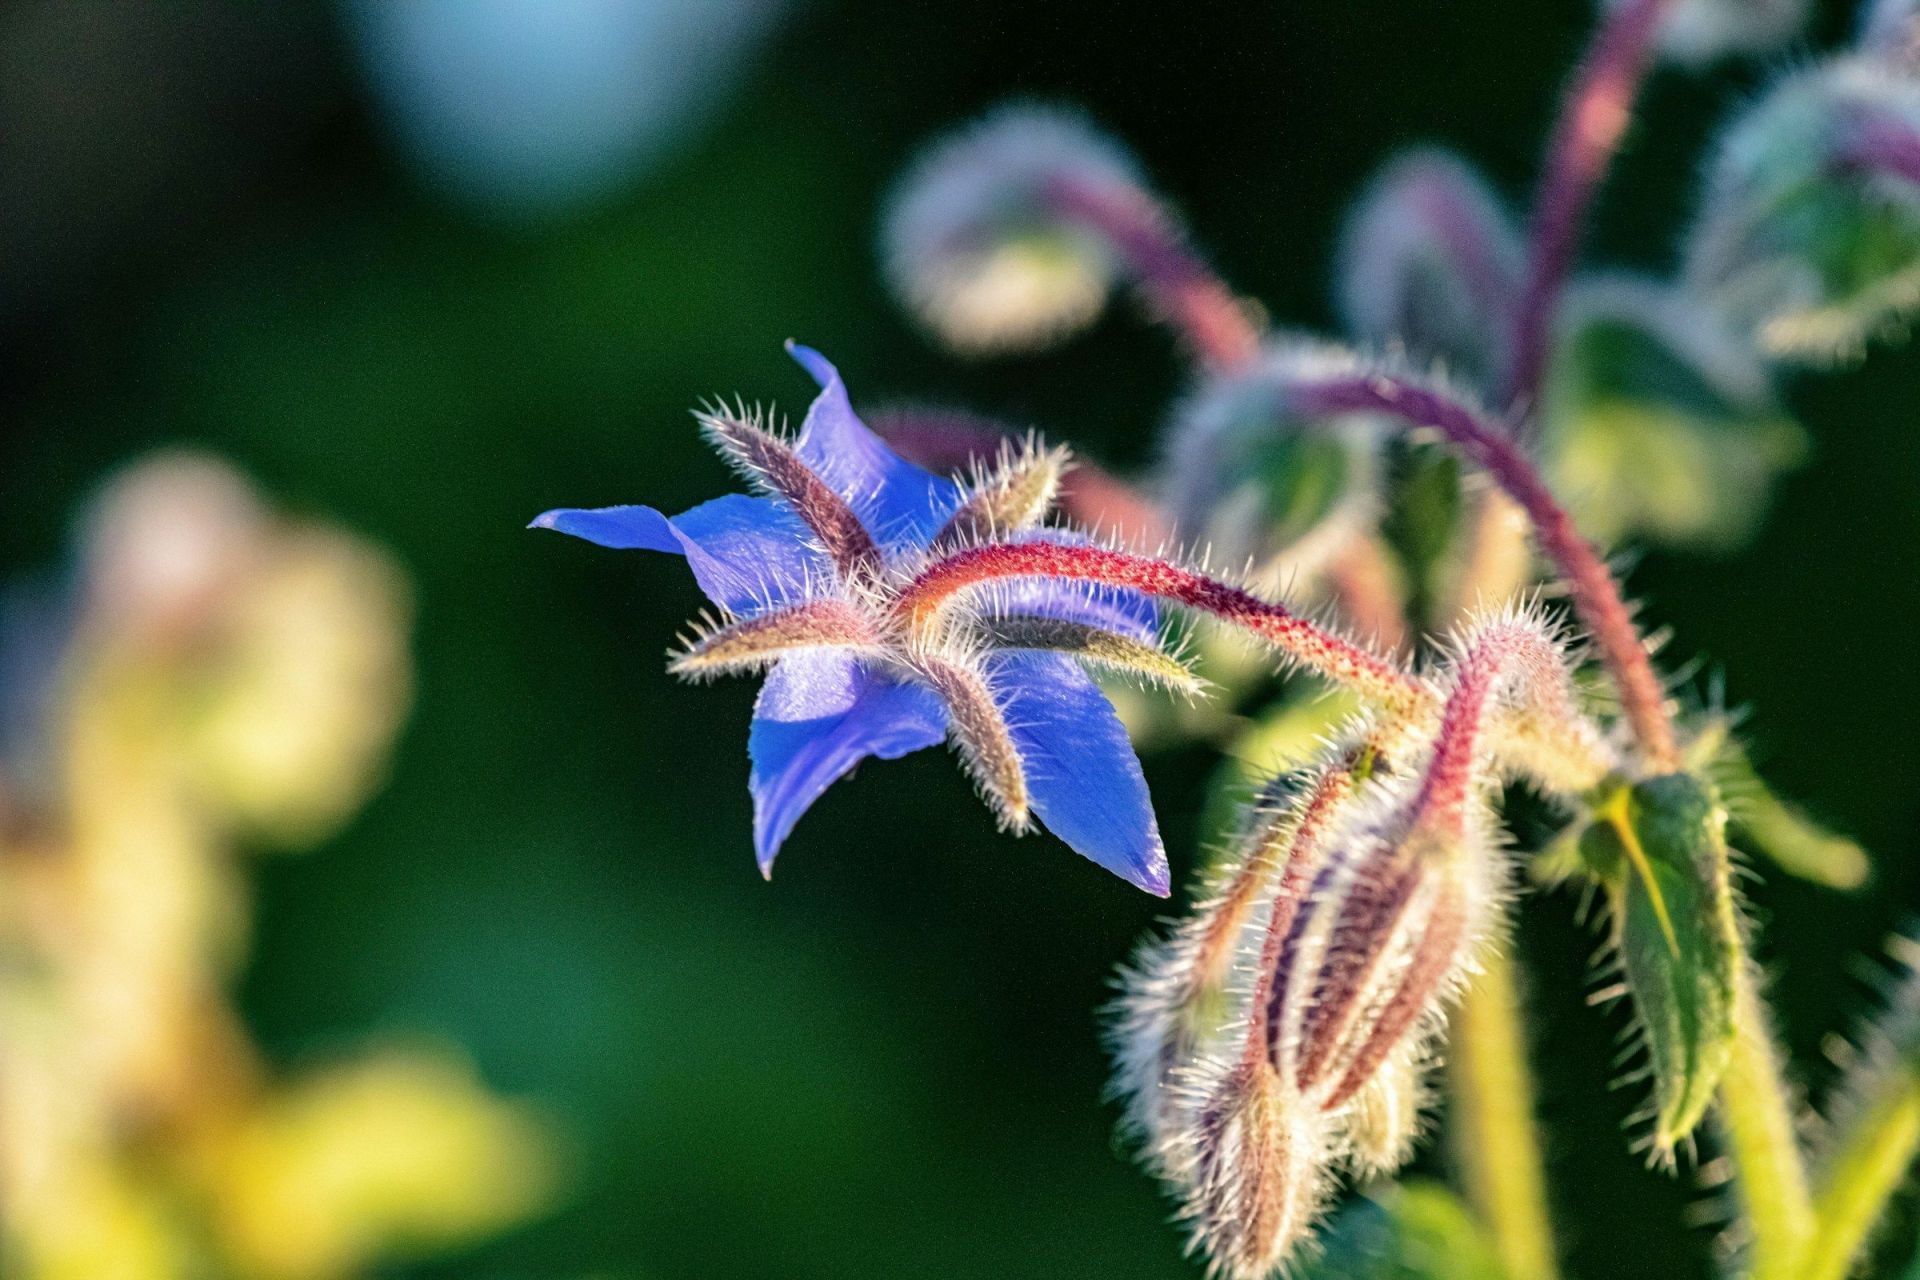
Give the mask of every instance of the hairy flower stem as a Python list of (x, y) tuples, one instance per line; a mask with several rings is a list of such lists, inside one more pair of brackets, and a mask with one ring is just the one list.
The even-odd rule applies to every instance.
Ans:
[[(1631, 118), (1632, 105), (1651, 60), (1653, 37), (1669, 0), (1628, 0), (1603, 19), (1568, 90), (1548, 144), (1531, 221), (1524, 279), (1517, 306), (1502, 399), (1530, 414), (1536, 406), (1562, 298), (1594, 198)], [(1468, 525), (1465, 567), (1455, 600), (1457, 610), (1498, 604), (1509, 597), (1508, 582), (1518, 588), (1528, 568), (1521, 514), (1507, 494), (1481, 494)]]
[(1744, 960), (1736, 975), (1734, 1018), (1736, 1034), (1732, 1057), (1720, 1085), (1718, 1117), (1735, 1170), (1735, 1179), (1747, 1241), (1745, 1274), (1749, 1280), (1804, 1280), (1803, 1264), (1815, 1223), (1803, 1156), (1797, 1139), (1791, 1096), (1781, 1076), (1780, 1057), (1759, 992), (1757, 974), (1751, 962)]
[(1625, 0), (1605, 16), (1567, 92), (1550, 139), (1530, 226), (1526, 273), (1516, 313), (1512, 355), (1506, 381), (1509, 402), (1529, 402), (1536, 398), (1550, 348), (1559, 300), (1574, 263), (1589, 209), (1632, 115), (1632, 105), (1652, 59), (1655, 36), (1670, 0)]
[(1303, 384), (1293, 392), (1304, 411), (1333, 415), (1358, 412), (1389, 415), (1410, 426), (1438, 431), (1468, 460), (1487, 472), (1526, 513), (1537, 539), (1566, 582), (1571, 599), (1606, 664), (1619, 693), (1622, 710), (1652, 767), (1663, 772), (1679, 767), (1677, 740), (1663, 689), (1616, 581), (1591, 544), (1585, 540), (1514, 439), (1503, 429), (1460, 402), (1425, 387), (1383, 374)]
[(1260, 335), (1248, 312), (1229, 289), (1183, 241), (1169, 216), (1142, 191), (1100, 189), (1063, 179), (1050, 184), (1045, 196), (1057, 214), (1095, 230), (1128, 266), (1146, 297), (1187, 340), (1201, 360), (1218, 369), (1229, 369), (1248, 362), (1258, 350)]
[(913, 629), (927, 628), (959, 593), (997, 580), (1026, 577), (1082, 581), (1132, 590), (1220, 619), (1266, 641), (1303, 666), (1339, 684), (1353, 688), (1385, 712), (1400, 715), (1416, 713), (1431, 699), (1423, 683), (1391, 662), (1294, 614), (1283, 606), (1263, 601), (1246, 591), (1184, 567), (1146, 556), (1096, 547), (1041, 541), (991, 544), (959, 552), (935, 562), (902, 588), (893, 605), (896, 617)]
[[(1557, 1280), (1558, 1273), (1544, 1150), (1537, 1125), (1537, 1095), (1530, 1061), (1522, 978), (1517, 957), (1509, 949), (1488, 954), (1450, 1018), (1446, 1063), (1449, 1141), (1467, 1200), (1475, 1210), (1511, 1280)], [(1498, 489), (1483, 494), (1470, 557), (1456, 588), (1449, 621), (1460, 626), (1473, 612), (1516, 597), (1527, 584), (1531, 568), (1525, 513)]]
[(1541, 1145), (1535, 1119), (1534, 1084), (1528, 1061), (1521, 990), (1513, 959), (1505, 953), (1489, 954), (1455, 1011), (1448, 1039), (1448, 1082), (1453, 1104), (1448, 1120), (1453, 1152), (1467, 1195), (1486, 1228), (1511, 1280), (1556, 1280), (1557, 1270)]

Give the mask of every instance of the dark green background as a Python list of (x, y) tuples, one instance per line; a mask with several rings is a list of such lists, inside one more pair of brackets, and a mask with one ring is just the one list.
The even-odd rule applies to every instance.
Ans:
[[(830, 353), (864, 402), (930, 397), (1035, 424), (1120, 467), (1141, 462), (1181, 369), (1165, 341), (1119, 308), (1090, 336), (1049, 357), (965, 365), (925, 344), (882, 293), (871, 247), (879, 197), (921, 138), (1012, 93), (1078, 100), (1130, 141), (1229, 277), (1289, 324), (1328, 324), (1328, 252), (1345, 200), (1392, 147), (1421, 139), (1461, 146), (1517, 199), (1588, 14), (1583, 4), (1325, 0), (1173, 6), (833, 3), (794, 12), (716, 120), (636, 188), (582, 219), (537, 230), (486, 229), (415, 188), (384, 143), (327, 9), (18, 3), (0, 14), (0, 404), (1, 564), (22, 570), (60, 555), (75, 505), (107, 466), (162, 441), (197, 441), (234, 457), (286, 500), (368, 531), (403, 558), (417, 586), (420, 698), (386, 790), (332, 847), (260, 867), (259, 945), (241, 997), (267, 1047), (290, 1063), (370, 1031), (424, 1027), (469, 1045), (493, 1084), (549, 1103), (575, 1140), (572, 1200), (545, 1224), (407, 1276), (1142, 1278), (1193, 1274), (1154, 1187), (1113, 1148), (1094, 1018), (1113, 967), (1162, 908), (1043, 837), (1005, 840), (942, 752), (865, 768), (802, 823), (769, 886), (751, 862), (744, 740), (752, 686), (682, 687), (663, 674), (661, 654), (697, 596), (681, 565), (520, 531), (545, 506), (645, 501), (676, 510), (729, 485), (685, 416), (696, 398), (725, 391), (803, 408), (809, 386), (778, 345), (794, 335)], [(1751, 716), (1755, 750), (1779, 784), (1873, 848), (1880, 879), (1859, 898), (1779, 884), (1750, 885), (1794, 1051), (1817, 1089), (1822, 1042), (1869, 1002), (1859, 959), (1919, 901), (1920, 681), (1911, 642), (1920, 587), (1920, 351), (1881, 346), (1861, 371), (1797, 379), (1791, 393), (1817, 444), (1755, 546), (1726, 560), (1649, 552), (1631, 578), (1677, 662), (1700, 657)], [(1562, 899), (1523, 905), (1547, 1084), (1543, 1105), (1572, 1269), (1589, 1278), (1705, 1275), (1709, 1232), (1682, 1225), (1701, 1188), (1641, 1171), (1619, 1135), (1634, 1096), (1605, 1090), (1614, 1020), (1581, 1005), (1586, 936)], [(1662, 266), (1690, 205), (1701, 142), (1760, 74), (1740, 66), (1711, 76), (1662, 75), (1601, 213), (1595, 260)], [(1177, 875), (1188, 869), (1204, 754), (1148, 762)]]

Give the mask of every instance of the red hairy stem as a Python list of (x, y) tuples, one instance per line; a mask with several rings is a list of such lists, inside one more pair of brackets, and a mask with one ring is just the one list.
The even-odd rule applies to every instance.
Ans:
[(1249, 362), (1258, 351), (1260, 332), (1234, 294), (1184, 242), (1168, 216), (1144, 193), (1134, 189), (1099, 187), (1060, 178), (1047, 186), (1045, 197), (1056, 212), (1096, 230), (1132, 269), (1141, 288), (1185, 337), (1203, 361), (1218, 369), (1230, 369)]
[[(897, 453), (920, 466), (946, 475), (993, 464), (1005, 444), (1017, 434), (987, 419), (959, 411), (909, 408), (880, 410), (865, 416), (867, 422)], [(1102, 529), (1130, 542), (1149, 545), (1163, 541), (1170, 531), (1166, 519), (1149, 498), (1101, 467), (1076, 454), (1060, 485), (1056, 506), (1078, 526)]]
[(1239, 588), (1163, 560), (1094, 546), (1035, 541), (990, 544), (956, 553), (929, 566), (901, 590), (893, 606), (896, 616), (916, 626), (935, 616), (958, 592), (999, 579), (1034, 577), (1081, 581), (1132, 590), (1212, 616), (1261, 638), (1306, 667), (1337, 683), (1350, 686), (1388, 710), (1405, 713), (1423, 706), (1429, 695), (1420, 681), (1391, 662), (1280, 607)]
[(1624, 0), (1604, 17), (1567, 91), (1550, 139), (1530, 225), (1526, 275), (1516, 312), (1514, 337), (1506, 387), (1510, 401), (1531, 401), (1537, 396), (1552, 338), (1555, 315), (1595, 195), (1631, 119), (1632, 106), (1652, 59), (1655, 37), (1670, 0)]
[(1584, 539), (1512, 436), (1468, 407), (1433, 390), (1389, 376), (1377, 375), (1304, 384), (1294, 390), (1303, 411), (1328, 414), (1368, 412), (1390, 415), (1412, 426), (1438, 431), (1467, 459), (1487, 472), (1526, 513), (1542, 547), (1566, 581), (1574, 606), (1597, 646), (1619, 692), (1622, 710), (1652, 765), (1663, 770), (1678, 767), (1678, 749), (1664, 691), (1615, 579), (1591, 544)]

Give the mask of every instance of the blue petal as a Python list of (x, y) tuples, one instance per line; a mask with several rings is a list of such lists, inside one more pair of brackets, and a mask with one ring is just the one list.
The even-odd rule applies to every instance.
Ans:
[(989, 678), (1000, 698), (1027, 773), (1033, 810), (1047, 828), (1077, 852), (1153, 895), (1164, 897), (1169, 893), (1168, 863), (1141, 769), (1125, 730), (1104, 694), (1074, 661), (1057, 654), (1005, 653), (990, 659)]
[(671, 519), (647, 506), (622, 506), (598, 509), (556, 509), (537, 517), (530, 527), (553, 529), (614, 549), (644, 549), (684, 555), (707, 597), (729, 609), (742, 610), (804, 597), (808, 580), (823, 581), (831, 572), (826, 560), (814, 546), (811, 534), (797, 517), (773, 500), (734, 494), (714, 499)]
[(885, 551), (894, 552), (922, 547), (935, 535), (962, 499), (961, 485), (932, 474), (898, 456), (854, 414), (844, 384), (834, 367), (813, 349), (789, 341), (786, 348), (822, 388), (809, 410), (796, 444), (796, 450), (855, 511)]
[(825, 649), (794, 654), (781, 660), (767, 678), (757, 702), (748, 745), (752, 766), (750, 785), (755, 804), (755, 849), (762, 871), (769, 874), (777, 851), (804, 812), (832, 784), (867, 757), (891, 759), (940, 743), (946, 734), (946, 712), (936, 695), (921, 686), (899, 682), (874, 672), (846, 653)]

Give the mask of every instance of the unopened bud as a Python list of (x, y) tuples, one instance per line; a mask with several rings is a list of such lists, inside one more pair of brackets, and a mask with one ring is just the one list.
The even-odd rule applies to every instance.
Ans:
[(1357, 414), (1334, 418), (1301, 410), (1291, 393), (1304, 382), (1355, 376), (1363, 368), (1357, 356), (1340, 347), (1290, 337), (1268, 343), (1255, 363), (1241, 370), (1209, 378), (1177, 411), (1164, 466), (1166, 498), (1181, 538), (1208, 544), (1221, 563), (1251, 565), (1257, 581), (1276, 584), (1319, 572), (1357, 536), (1369, 528), (1375, 514), (1381, 433)]
[(1710, 169), (1706, 197), (1686, 248), (1685, 280), (1776, 357), (1820, 362), (1859, 355), (1869, 338), (1896, 325), (1920, 304), (1920, 81), (1881, 61), (1858, 57), (1819, 64), (1783, 79), (1730, 129)]
[(896, 294), (937, 333), (958, 350), (978, 352), (1039, 346), (1063, 337), (1090, 321), (1104, 304), (1118, 266), (1111, 243), (1095, 230), (1061, 214), (1052, 193), (1067, 188), (1133, 198), (1142, 188), (1134, 166), (1124, 151), (1077, 115), (1060, 109), (1020, 104), (1004, 108), (936, 143), (908, 174), (891, 201), (882, 230), (885, 264)]
[(1206, 1254), (1215, 1272), (1236, 1280), (1261, 1280), (1282, 1264), (1304, 1240), (1323, 1209), (1331, 1191), (1330, 1124), (1315, 1108), (1303, 1107), (1269, 1064), (1253, 1059), (1228, 1070), (1198, 1109), (1196, 1158), (1182, 1215), (1190, 1222), (1195, 1245)]
[(1416, 359), (1441, 362), (1462, 377), (1484, 382), (1501, 368), (1525, 255), (1519, 231), (1493, 191), (1471, 167), (1448, 152), (1423, 148), (1397, 157), (1375, 178), (1350, 215), (1341, 242), (1337, 271), (1339, 302), (1353, 336), (1378, 347), (1400, 342)]

